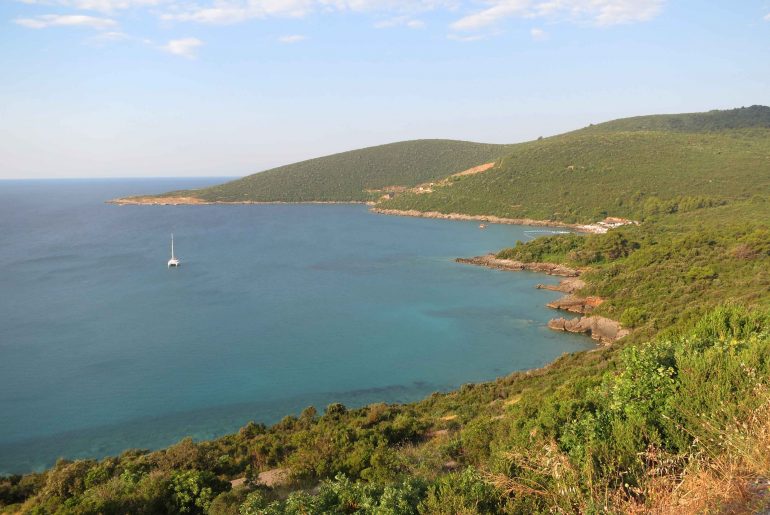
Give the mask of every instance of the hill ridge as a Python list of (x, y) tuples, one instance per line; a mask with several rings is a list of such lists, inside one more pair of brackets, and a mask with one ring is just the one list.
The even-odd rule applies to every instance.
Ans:
[[(424, 139), (396, 142), (337, 153), (267, 170), (213, 187), (117, 200), (117, 203), (148, 203), (376, 202), (385, 210), (422, 211), (493, 216), (512, 219), (554, 220), (569, 223), (591, 223), (609, 216), (639, 219), (649, 215), (765, 194), (770, 191), (770, 106), (754, 106), (706, 112), (641, 116), (613, 120), (551, 137), (509, 145), (442, 139)], [(460, 173), (490, 162), (495, 164), (481, 174)]]

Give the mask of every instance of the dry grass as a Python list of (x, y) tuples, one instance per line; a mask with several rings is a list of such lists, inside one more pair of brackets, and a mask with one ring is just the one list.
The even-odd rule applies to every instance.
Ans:
[(488, 480), (508, 495), (540, 497), (552, 513), (597, 513), (680, 515), (765, 513), (770, 507), (770, 392), (764, 383), (757, 382), (753, 398), (761, 400), (757, 407), (747, 411), (744, 417), (732, 419), (729, 424), (719, 424), (712, 418), (702, 418), (702, 437), (696, 438), (689, 455), (672, 455), (652, 447), (640, 455), (647, 471), (647, 477), (642, 486), (610, 489), (605, 485), (594, 484), (591, 477), (577, 470), (566, 455), (552, 441), (537, 452), (510, 452), (506, 456), (522, 473), (517, 477), (490, 475)]
[[(681, 478), (663, 475), (648, 482), (645, 489), (646, 504), (641, 512), (689, 514), (713, 513), (730, 514), (754, 513), (770, 505), (768, 482), (770, 475), (770, 392), (767, 385), (756, 378), (756, 371), (746, 368), (744, 372), (756, 382), (752, 397), (759, 401), (756, 407), (747, 410), (745, 416), (733, 419), (726, 425), (718, 423), (715, 418), (701, 417), (701, 428), (704, 436), (695, 440), (694, 447), (696, 454), (690, 458)], [(633, 503), (624, 503), (623, 507), (634, 508)]]
[[(570, 461), (566, 454), (562, 453), (555, 442), (549, 442), (542, 446), (538, 451), (528, 450), (507, 452), (505, 457), (523, 473), (516, 478), (498, 474), (489, 475), (488, 479), (494, 486), (507, 495), (523, 497), (532, 496), (542, 498), (553, 513), (588, 513), (596, 498), (601, 498), (594, 489), (591, 480), (586, 481), (585, 476), (578, 471)], [(589, 489), (590, 495), (586, 495), (585, 489)]]

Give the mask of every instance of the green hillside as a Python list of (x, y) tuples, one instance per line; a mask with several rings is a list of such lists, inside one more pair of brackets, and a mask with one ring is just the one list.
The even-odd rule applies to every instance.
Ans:
[(199, 190), (173, 193), (179, 195), (191, 195), (209, 201), (229, 202), (248, 201), (280, 201), (291, 202), (314, 201), (366, 201), (379, 196), (365, 191), (394, 185), (411, 186), (432, 181), (502, 157), (510, 150), (511, 146), (447, 140), (416, 140), (383, 145), (326, 156), (272, 169), (221, 185)]
[(752, 106), (728, 110), (713, 110), (708, 112), (698, 113), (655, 115), (632, 117), (611, 121), (591, 126), (594, 130), (605, 131), (670, 131), (693, 132), (719, 131), (727, 129), (754, 128), (770, 128), (770, 107), (756, 105)]
[(770, 108), (757, 106), (751, 108), (703, 113), (641, 117), (618, 120), (557, 136), (517, 145), (495, 168), (477, 175), (458, 177), (429, 194), (406, 193), (381, 204), (382, 208), (495, 215), (504, 217), (560, 220), (568, 222), (590, 222), (608, 215), (641, 219), (648, 215), (739, 199), (770, 192)]
[[(206, 189), (171, 192), (160, 196), (192, 197), (211, 202), (241, 202), (368, 201), (380, 199), (382, 188), (399, 186), (396, 198), (380, 203), (382, 208), (580, 222), (591, 222), (608, 215), (641, 219), (648, 214), (683, 209), (743, 198), (770, 189), (770, 107), (754, 106), (747, 108), (699, 113), (632, 117), (594, 125), (572, 132), (521, 144), (497, 145), (445, 140), (421, 140), (400, 142), (336, 154), (276, 168)], [(494, 160), (498, 165), (480, 174), (448, 177), (459, 172)], [(417, 185), (445, 180), (428, 193), (407, 190)]]

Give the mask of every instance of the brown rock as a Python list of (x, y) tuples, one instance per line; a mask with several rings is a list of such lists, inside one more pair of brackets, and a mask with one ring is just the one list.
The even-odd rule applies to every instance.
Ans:
[(568, 295), (547, 304), (550, 308), (563, 310), (574, 313), (581, 314), (588, 314), (595, 308), (604, 302), (600, 297), (580, 297), (573, 295)]
[(577, 333), (588, 334), (594, 339), (606, 344), (612, 343), (628, 335), (630, 331), (622, 327), (618, 322), (604, 317), (596, 316), (583, 317), (570, 319), (560, 318), (553, 319), (548, 323), (548, 327), (555, 330)]
[(567, 277), (559, 282), (557, 285), (539, 284), (535, 288), (553, 291), (557, 291), (570, 294), (575, 292), (585, 287), (586, 283), (582, 280), (576, 277)]

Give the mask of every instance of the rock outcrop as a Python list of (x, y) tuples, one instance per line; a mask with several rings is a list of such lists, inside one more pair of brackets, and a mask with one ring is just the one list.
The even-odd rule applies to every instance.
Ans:
[(605, 344), (610, 344), (626, 336), (631, 332), (628, 329), (624, 329), (618, 322), (601, 316), (586, 316), (572, 319), (559, 318), (553, 319), (548, 323), (548, 327), (554, 330), (586, 334), (590, 335), (593, 339)]
[(554, 309), (558, 309), (579, 314), (587, 314), (593, 311), (593, 309), (600, 305), (604, 301), (599, 297), (581, 297), (574, 295), (568, 295), (549, 303), (548, 302), (547, 306)]
[(550, 263), (528, 263), (512, 260), (498, 258), (493, 254), (469, 258), (457, 258), (455, 262), (476, 265), (494, 269), (513, 271), (520, 271), (525, 270), (544, 273), (550, 275), (568, 277), (576, 277), (580, 275), (580, 271), (562, 265)]
[(589, 315), (595, 308), (604, 302), (603, 298), (592, 296), (584, 297), (574, 294), (587, 285), (584, 281), (578, 278), (581, 274), (580, 270), (553, 263), (527, 263), (513, 260), (499, 259), (493, 254), (469, 258), (457, 258), (455, 262), (508, 271), (519, 271), (526, 270), (544, 273), (549, 275), (565, 277), (556, 285), (550, 285), (538, 284), (537, 288), (566, 293), (568, 295), (547, 304), (548, 307), (582, 315), (582, 317), (573, 319), (557, 318), (553, 319), (548, 323), (548, 327), (554, 330), (586, 334), (590, 335), (594, 339), (604, 344), (609, 344), (628, 335), (630, 330), (623, 328), (619, 322), (603, 317)]
[(569, 294), (573, 293), (585, 287), (586, 282), (576, 277), (569, 277), (560, 281), (557, 285), (543, 284), (539, 284), (535, 287), (538, 289), (543, 289), (551, 291), (556, 291)]

